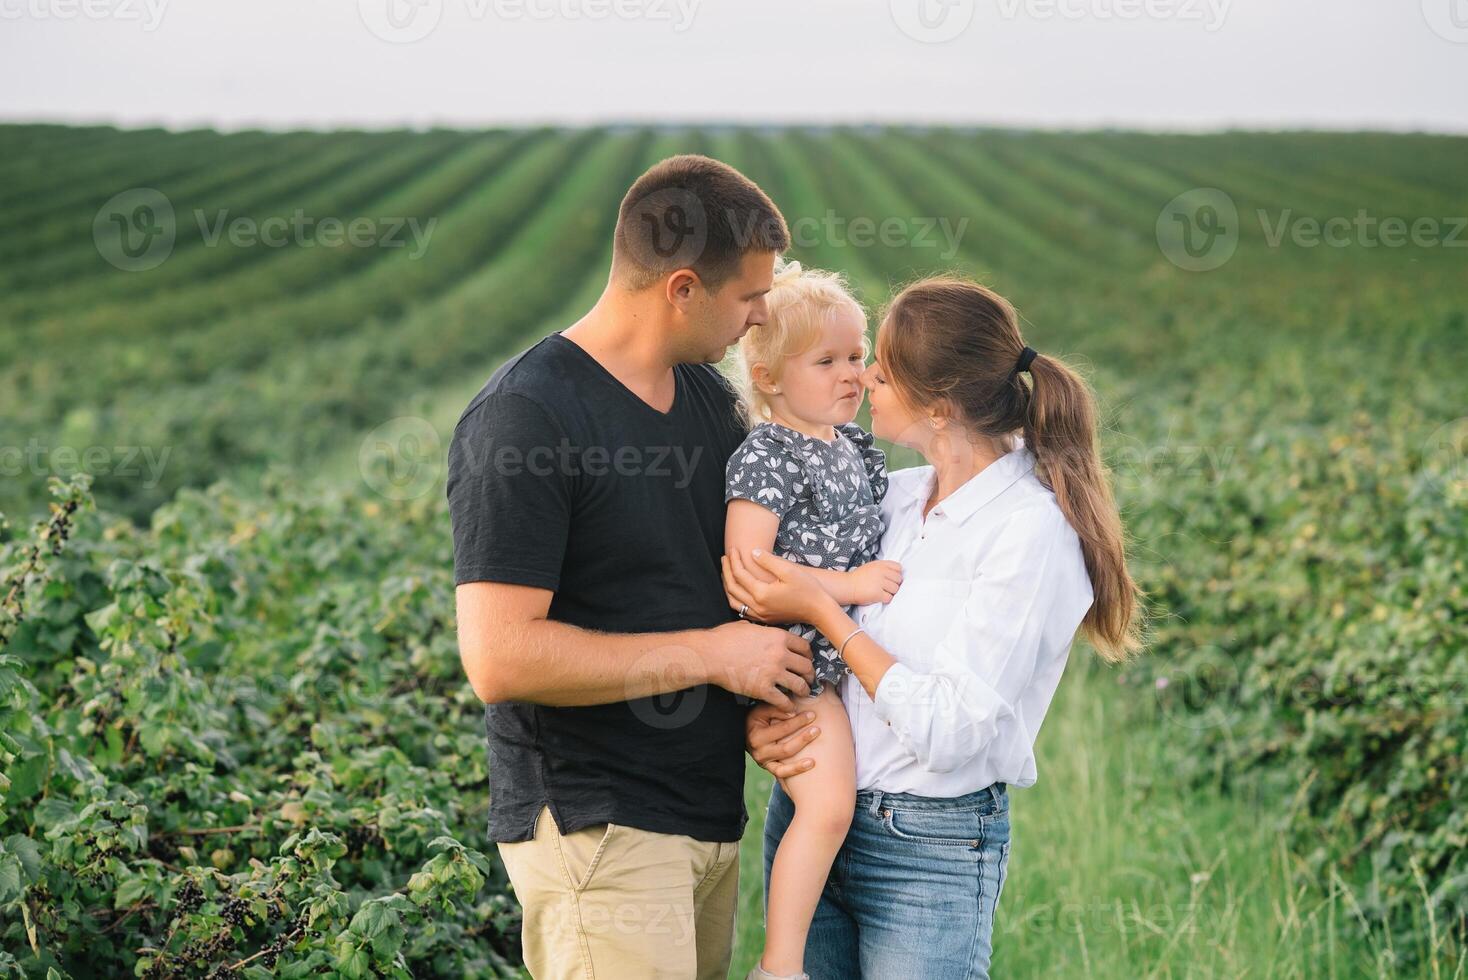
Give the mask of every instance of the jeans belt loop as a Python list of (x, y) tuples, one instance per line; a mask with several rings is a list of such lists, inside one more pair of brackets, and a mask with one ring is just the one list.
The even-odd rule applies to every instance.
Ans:
[(874, 790), (873, 795), (872, 802), (869, 808), (869, 812), (873, 817), (879, 814), (883, 798), (883, 794), (881, 790)]

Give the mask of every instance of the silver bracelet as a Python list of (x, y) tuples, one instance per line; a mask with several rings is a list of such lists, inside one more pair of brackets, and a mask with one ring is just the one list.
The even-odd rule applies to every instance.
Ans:
[(844, 654), (844, 648), (855, 635), (864, 632), (864, 627), (858, 627), (841, 643), (838, 649), (838, 657), (842, 657)]

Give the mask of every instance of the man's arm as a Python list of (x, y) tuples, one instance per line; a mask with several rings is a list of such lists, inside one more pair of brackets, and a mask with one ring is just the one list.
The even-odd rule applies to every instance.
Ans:
[(456, 595), (460, 659), (476, 695), (488, 703), (517, 700), (555, 706), (602, 704), (671, 692), (707, 682), (794, 711), (794, 703), (776, 684), (799, 695), (808, 694), (813, 673), (808, 642), (785, 630), (740, 621), (711, 629), (631, 634), (593, 631), (546, 619), (553, 591), (528, 586), (479, 581), (459, 584)]

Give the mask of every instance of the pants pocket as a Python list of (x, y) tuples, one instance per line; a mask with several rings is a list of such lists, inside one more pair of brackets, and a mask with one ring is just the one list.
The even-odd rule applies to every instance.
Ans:
[(557, 848), (560, 861), (567, 883), (573, 892), (583, 892), (592, 880), (598, 867), (602, 864), (609, 844), (618, 826), (609, 822), (590, 826), (557, 836)]
[(907, 809), (883, 807), (880, 813), (883, 828), (889, 836), (900, 840), (919, 843), (962, 847), (972, 850), (979, 848), (983, 837), (981, 817), (975, 809)]

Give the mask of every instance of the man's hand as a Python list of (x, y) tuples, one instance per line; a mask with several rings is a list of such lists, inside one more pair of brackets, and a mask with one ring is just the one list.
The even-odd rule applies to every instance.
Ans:
[(902, 568), (899, 562), (889, 560), (874, 560), (846, 573), (853, 586), (851, 590), (853, 604), (889, 603), (902, 583)]
[(797, 707), (787, 691), (801, 698), (809, 694), (814, 673), (809, 642), (784, 629), (745, 622), (731, 622), (703, 632), (709, 639), (703, 651), (707, 661), (709, 682), (733, 692), (767, 702), (787, 712), (794, 712)]
[(763, 768), (779, 779), (809, 770), (816, 764), (812, 758), (792, 759), (800, 751), (820, 733), (817, 727), (805, 727), (814, 717), (814, 712), (786, 712), (766, 703), (750, 708), (746, 720), (746, 743), (749, 754)]

